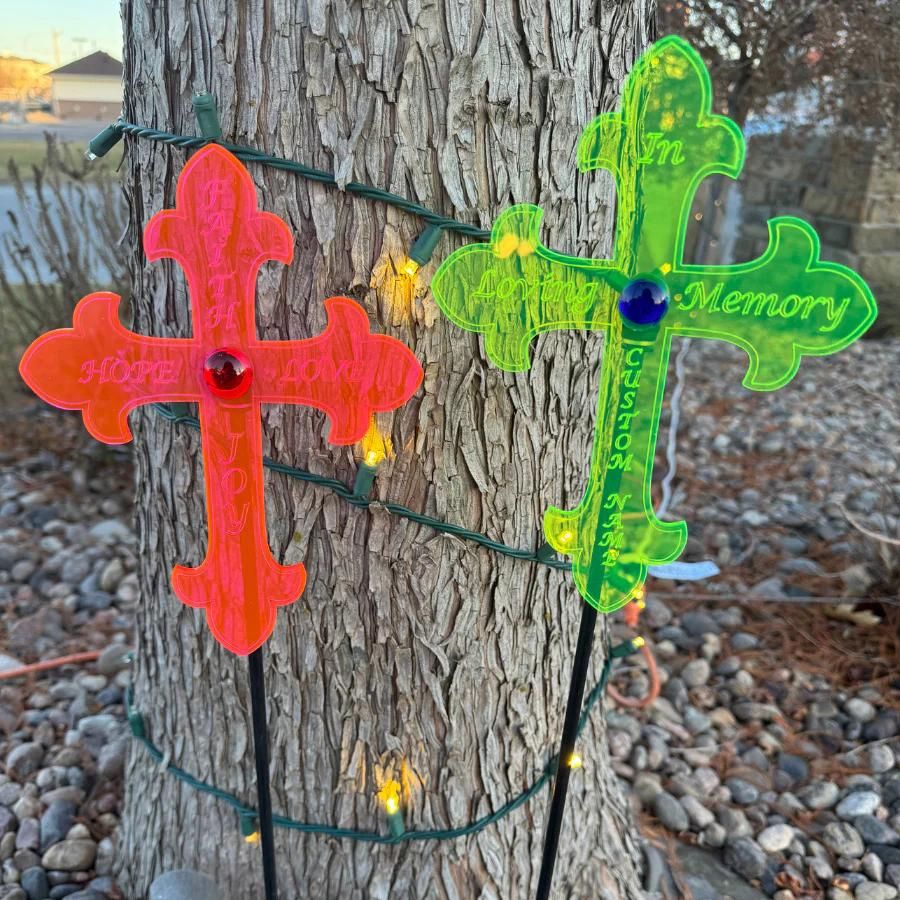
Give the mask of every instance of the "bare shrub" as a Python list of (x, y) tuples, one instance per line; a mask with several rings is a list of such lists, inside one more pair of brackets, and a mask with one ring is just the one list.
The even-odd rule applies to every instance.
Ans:
[(41, 332), (71, 324), (72, 310), (79, 299), (94, 290), (111, 289), (122, 295), (129, 282), (125, 258), (119, 247), (126, 228), (127, 208), (117, 179), (106, 166), (96, 167), (48, 133), (45, 159), (25, 173), (11, 161), (8, 172), (18, 200), (18, 210), (8, 212), (9, 227), (0, 244), (0, 366), (5, 375), (11, 372), (25, 347)]

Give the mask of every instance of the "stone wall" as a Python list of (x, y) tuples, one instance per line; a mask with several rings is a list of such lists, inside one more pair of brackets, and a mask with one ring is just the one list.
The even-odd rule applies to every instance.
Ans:
[(739, 228), (734, 243), (733, 262), (740, 262), (758, 257), (768, 247), (767, 219), (779, 215), (794, 215), (813, 224), (822, 239), (822, 259), (846, 264), (866, 278), (881, 309), (874, 333), (900, 333), (900, 145), (888, 146), (884, 141), (843, 134), (815, 135), (800, 139), (782, 134), (755, 135), (749, 140), (746, 164), (738, 186), (740, 197), (732, 196), (729, 202), (740, 202)]

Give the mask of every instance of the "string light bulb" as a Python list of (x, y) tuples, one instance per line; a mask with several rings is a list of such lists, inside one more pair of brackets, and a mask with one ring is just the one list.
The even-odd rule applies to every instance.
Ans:
[(405, 831), (405, 824), (401, 810), (400, 785), (397, 781), (391, 779), (386, 782), (379, 791), (377, 796), (383, 806), (391, 833), (395, 837), (401, 836)]
[(519, 238), (517, 234), (511, 232), (504, 235), (494, 243), (493, 250), (494, 254), (500, 258), (505, 259), (512, 255), (517, 249), (519, 245)]
[[(554, 556), (556, 552), (556, 548), (546, 541), (544, 541), (535, 553), (537, 560), (546, 563), (550, 561)], [(564, 551), (572, 542), (574, 538), (574, 533), (570, 530), (566, 530), (557, 535), (556, 540), (557, 545), (562, 547)]]
[(583, 764), (583, 759), (581, 755), (577, 752), (573, 752), (569, 758), (568, 765), (570, 769), (578, 769), (582, 768)]
[(414, 276), (420, 268), (429, 262), (444, 230), (439, 226), (433, 224), (428, 226), (415, 240), (411, 246), (407, 257), (400, 267), (401, 273), (410, 277)]
[(355, 496), (364, 498), (369, 497), (374, 481), (378, 466), (386, 457), (389, 446), (389, 442), (380, 433), (373, 419), (361, 443), (363, 459), (357, 471), (353, 491)]
[(365, 463), (374, 468), (385, 459), (390, 449), (390, 440), (379, 431), (374, 417), (360, 443)]
[(250, 845), (257, 845), (260, 840), (260, 835), (258, 829), (258, 824), (255, 816), (245, 814), (241, 814), (240, 819), (240, 830), (245, 842)]
[(536, 245), (534, 241), (528, 240), (520, 240), (516, 248), (517, 255), (523, 257), (533, 254), (536, 249)]

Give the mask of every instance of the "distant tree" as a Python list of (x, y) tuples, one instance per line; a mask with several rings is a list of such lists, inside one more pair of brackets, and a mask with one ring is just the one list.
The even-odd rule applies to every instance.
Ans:
[(896, 118), (900, 101), (900, 0), (659, 0), (659, 33), (677, 33), (692, 41), (710, 68), (720, 109), (742, 125), (750, 112), (761, 112), (774, 102), (792, 99), (802, 88), (813, 87), (808, 93), (814, 117), (833, 117), (837, 122), (888, 127)]

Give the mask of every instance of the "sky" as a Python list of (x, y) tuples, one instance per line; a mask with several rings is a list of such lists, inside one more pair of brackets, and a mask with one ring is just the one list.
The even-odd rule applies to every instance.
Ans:
[(122, 59), (122, 35), (119, 14), (119, 0), (26, 0), (20, 3), (13, 0), (1, 0), (0, 5), (0, 55), (15, 55), (55, 64), (53, 32), (58, 32), (60, 65), (97, 50), (103, 50), (118, 59)]

